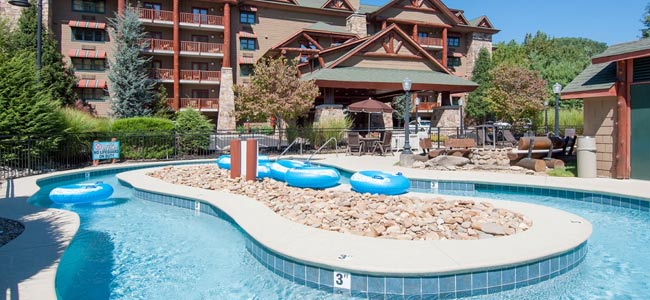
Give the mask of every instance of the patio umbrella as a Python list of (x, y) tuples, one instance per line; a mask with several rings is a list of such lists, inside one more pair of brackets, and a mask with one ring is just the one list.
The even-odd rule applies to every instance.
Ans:
[(370, 98), (366, 100), (355, 102), (348, 106), (348, 111), (353, 112), (363, 112), (369, 114), (368, 119), (368, 128), (370, 131), (370, 122), (372, 113), (392, 113), (393, 109), (388, 105), (380, 101), (375, 100)]

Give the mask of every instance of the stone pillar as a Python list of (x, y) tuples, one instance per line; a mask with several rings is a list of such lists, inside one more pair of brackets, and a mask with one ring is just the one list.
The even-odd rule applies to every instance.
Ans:
[(231, 48), (230, 41), (231, 32), (230, 11), (230, 3), (224, 3), (224, 15), (223, 19), (224, 25), (224, 36), (223, 53), (223, 57), (222, 68), (230, 68), (230, 46)]
[(357, 34), (360, 38), (367, 37), (367, 21), (365, 15), (355, 13), (350, 15), (346, 19), (346, 30), (352, 33)]
[(315, 107), (315, 111), (314, 122), (316, 123), (322, 120), (329, 119), (343, 119), (345, 116), (343, 112), (343, 105), (339, 104), (322, 104), (324, 105), (319, 105)]
[(217, 130), (230, 130), (234, 131), (236, 129), (235, 108), (233, 86), (233, 70), (229, 67), (222, 67), (221, 74), (219, 100), (219, 108), (217, 124)]
[(466, 78), (471, 77), (476, 61), (479, 55), (480, 49), (486, 48), (492, 54), (492, 35), (483, 33), (478, 33), (474, 33), (468, 34), (467, 40), (468, 48), (466, 59), (463, 63), (466, 69)]

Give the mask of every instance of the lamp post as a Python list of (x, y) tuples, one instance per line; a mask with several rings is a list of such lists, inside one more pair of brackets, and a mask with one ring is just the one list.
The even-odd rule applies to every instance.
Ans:
[(554, 130), (555, 136), (560, 136), (559, 121), (559, 99), (560, 93), (562, 89), (562, 85), (556, 82), (553, 86), (553, 91), (555, 95), (555, 126)]
[[(42, 53), (41, 55), (42, 43), (42, 0), (37, 0), (37, 29), (36, 33), (37, 47), (36, 51), (37, 51), (36, 62), (37, 76), (40, 72), (41, 68), (41, 61)], [(22, 7), (30, 7), (31, 5), (28, 0), (9, 0), (8, 3), (15, 6)]]
[(405, 106), (404, 116), (405, 124), (404, 128), (405, 134), (405, 140), (402, 154), (412, 154), (409, 139), (409, 135), (410, 127), (409, 129), (410, 117), (410, 91), (412, 83), (412, 80), (407, 77), (402, 82), (402, 86), (405, 93), (405, 100), (404, 98)]
[(458, 102), (459, 107), (460, 121), (460, 134), (463, 135), (464, 135), (464, 128), (463, 113), (463, 109), (464, 101), (461, 97)]
[(417, 97), (415, 99), (415, 114), (416, 120), (415, 129), (416, 133), (419, 133), (419, 125), (420, 121), (419, 114), (418, 116), (419, 110), (420, 99), (421, 98)]
[(545, 122), (544, 124), (545, 134), (548, 133), (548, 113), (547, 108), (548, 110), (549, 101), (547, 100), (545, 101), (544, 102), (544, 110)]

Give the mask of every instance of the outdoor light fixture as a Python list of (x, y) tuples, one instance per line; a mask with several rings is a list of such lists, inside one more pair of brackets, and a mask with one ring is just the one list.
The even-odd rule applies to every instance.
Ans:
[(421, 98), (417, 97), (415, 99), (415, 112), (416, 122), (415, 127), (416, 133), (419, 133), (419, 125), (420, 121), (419, 116), (419, 109), (420, 99)]
[(544, 127), (545, 129), (545, 133), (548, 133), (548, 113), (547, 109), (549, 104), (549, 101), (547, 100), (545, 101), (544, 102), (544, 107), (545, 123)]
[(460, 134), (462, 135), (464, 134), (464, 130), (463, 113), (463, 107), (464, 101), (461, 97), (458, 102), (459, 107), (460, 121)]
[(402, 82), (402, 86), (405, 93), (404, 106), (405, 104), (404, 115), (404, 122), (405, 140), (402, 154), (412, 154), (409, 139), (410, 130), (409, 126), (410, 120), (410, 92), (412, 84), (412, 80), (407, 77)]
[[(38, 0), (37, 5), (37, 30), (36, 34), (37, 42), (37, 48), (36, 50), (37, 54), (36, 58), (36, 62), (37, 76), (41, 68), (41, 60), (42, 56), (41, 52), (42, 44), (42, 0)], [(15, 6), (22, 7), (29, 7), (32, 5), (26, 0), (9, 0), (8, 3)]]
[(562, 85), (556, 82), (553, 86), (553, 91), (555, 95), (555, 126), (554, 130), (555, 136), (560, 136), (559, 121), (559, 102), (560, 94), (562, 89)]

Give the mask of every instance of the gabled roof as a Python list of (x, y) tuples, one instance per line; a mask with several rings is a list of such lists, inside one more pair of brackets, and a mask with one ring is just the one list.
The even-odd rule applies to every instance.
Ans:
[(477, 27), (481, 27), (493, 29), (494, 27), (487, 17), (485, 15), (469, 20), (469, 25), (472, 26)]
[(469, 21), (468, 21), (464, 15), (464, 11), (462, 10), (454, 9), (450, 9), (460, 21), (459, 24), (466, 25), (470, 25)]
[(616, 82), (616, 62), (605, 62), (607, 63), (594, 64), (590, 65), (562, 90), (563, 98), (571, 98), (570, 95), (564, 95), (571, 93), (584, 93), (588, 92), (608, 90), (613, 87)]
[(363, 14), (370, 14), (382, 8), (382, 6), (378, 6), (365, 4), (361, 4), (359, 8), (358, 13)]
[[(433, 6), (438, 8), (453, 24), (457, 24), (461, 22), (459, 20), (456, 16), (446, 5), (439, 0), (423, 0), (428, 2)], [(393, 0), (388, 3), (379, 9), (373, 12), (372, 15), (375, 16), (379, 14), (389, 8), (404, 0)]]
[(592, 59), (592, 63), (597, 64), (606, 62), (650, 56), (650, 38), (644, 38), (639, 40), (620, 44), (612, 45), (602, 53), (593, 57)]
[(344, 28), (327, 24), (322, 22), (317, 22), (303, 29), (299, 30), (295, 33), (290, 36), (286, 39), (282, 41), (270, 48), (270, 50), (273, 50), (283, 46), (291, 43), (296, 39), (301, 37), (305, 34), (313, 33), (322, 34), (328, 34), (349, 36), (351, 38), (355, 38), (359, 37), (356, 34), (348, 32)]
[(343, 27), (331, 25), (326, 23), (322, 22), (319, 21), (303, 29), (310, 31), (328, 32), (347, 35), (356, 36), (355, 34), (348, 31)]
[(354, 12), (354, 7), (346, 0), (326, 0), (321, 7), (322, 8), (326, 8), (339, 10), (346, 11)]
[(412, 40), (411, 36), (410, 36), (402, 31), (397, 24), (391, 24), (391, 25), (372, 36), (364, 42), (362, 43), (334, 61), (330, 64), (328, 64), (327, 68), (333, 68), (351, 57), (355, 54), (366, 48), (382, 37), (386, 35), (390, 32), (394, 32), (401, 36), (402, 38), (414, 48), (424, 57), (438, 67), (444, 73), (451, 74), (451, 72), (445, 67), (420, 45)]

